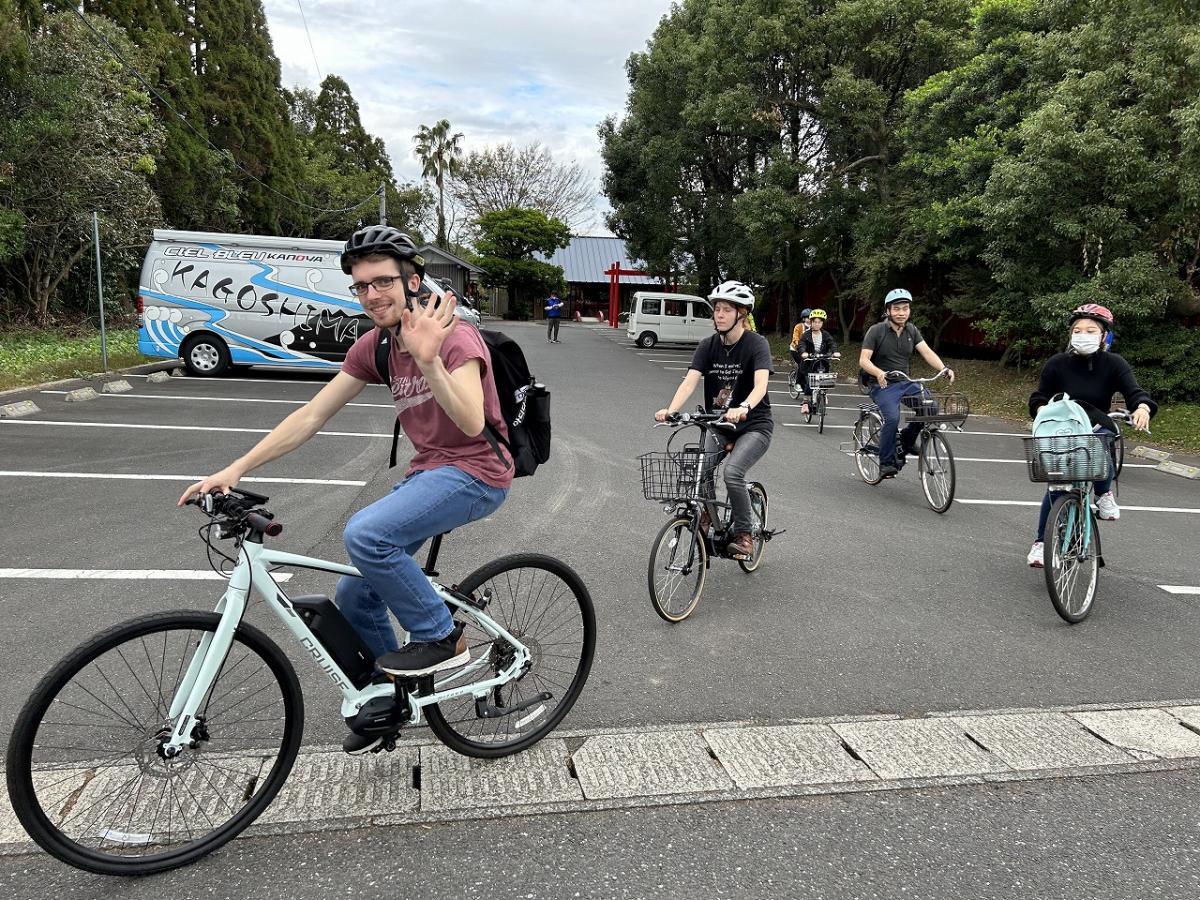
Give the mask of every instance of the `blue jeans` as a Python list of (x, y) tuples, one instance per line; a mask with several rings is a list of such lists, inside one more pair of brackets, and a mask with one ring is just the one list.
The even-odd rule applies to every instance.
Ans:
[[(1041, 543), (1044, 539), (1044, 534), (1054, 497), (1053, 492), (1047, 491), (1043, 498), (1040, 511), (1037, 532), (1035, 540)], [(1112, 478), (1101, 481), (1094, 482), (1094, 490), (1096, 497), (1111, 491)], [(1096, 428), (1095, 433), (1102, 435), (1115, 435), (1112, 431), (1106, 428)], [(1114, 472), (1115, 470), (1115, 458), (1114, 460)]]
[[(896, 458), (896, 438), (900, 420), (901, 401), (903, 397), (922, 394), (923, 390), (922, 385), (911, 382), (899, 382), (890, 384), (885, 388), (880, 388), (876, 382), (870, 387), (870, 397), (881, 411), (883, 422), (880, 438), (880, 450), (879, 457), (881, 465), (891, 464)], [(910, 423), (904, 430), (902, 440), (906, 447), (911, 447), (922, 427), (920, 423)]]
[(502, 505), (508, 490), (492, 487), (455, 467), (449, 466), (415, 472), (393, 487), (389, 494), (354, 514), (346, 525), (344, 540), (348, 556), (364, 577), (345, 576), (338, 582), (336, 603), (376, 658), (399, 647), (387, 613), (389, 608), (413, 641), (433, 641), (446, 637), (454, 628), (448, 608), (437, 595), (413, 556), (426, 540), (487, 515)]

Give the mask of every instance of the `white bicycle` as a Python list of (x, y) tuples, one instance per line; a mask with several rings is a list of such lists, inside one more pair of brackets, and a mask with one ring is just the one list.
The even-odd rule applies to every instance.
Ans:
[[(354, 567), (265, 548), (264, 539), (283, 530), (263, 506), (268, 498), (241, 490), (196, 501), (210, 517), (200, 532), (210, 549), (234, 564), (215, 612), (177, 611), (150, 614), (122, 623), (88, 640), (51, 669), (35, 689), (18, 716), (8, 748), (6, 777), (12, 806), (24, 828), (41, 847), (64, 863), (104, 875), (143, 875), (185, 865), (218, 848), (249, 826), (267, 807), (283, 785), (300, 750), (305, 706), (294, 668), (280, 648), (260, 630), (242, 621), (253, 588), (341, 694), (341, 713), (355, 732), (386, 737), (380, 749), (392, 750), (400, 728), (425, 722), (449, 748), (469, 756), (495, 758), (524, 750), (550, 733), (570, 710), (589, 676), (596, 631), (592, 600), (580, 577), (562, 561), (544, 555), (518, 554), (494, 560), (449, 589), (432, 580), (440, 536), (431, 545), (425, 571), (436, 592), (465, 627), (472, 659), (461, 667), (418, 678), (393, 680), (375, 671), (374, 660), (332, 602), (322, 596), (287, 597), (270, 574), (273, 565), (358, 576)], [(215, 548), (213, 533), (237, 547), (236, 560)]]

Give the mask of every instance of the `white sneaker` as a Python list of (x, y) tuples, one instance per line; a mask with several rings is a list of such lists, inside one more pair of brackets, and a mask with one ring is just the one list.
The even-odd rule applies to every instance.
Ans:
[(1098, 519), (1112, 521), (1120, 519), (1120, 509), (1111, 490), (1098, 498), (1096, 502)]
[(1037, 568), (1044, 568), (1044, 543), (1041, 541), (1034, 541), (1027, 557), (1027, 562), (1030, 567)]

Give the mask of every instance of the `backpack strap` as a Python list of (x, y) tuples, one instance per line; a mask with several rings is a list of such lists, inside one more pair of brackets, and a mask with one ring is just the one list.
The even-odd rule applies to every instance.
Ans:
[[(376, 328), (379, 334), (376, 342), (374, 356), (375, 367), (382, 384), (390, 388), (390, 351), (392, 336), (386, 329)], [(393, 441), (390, 455), (389, 468), (395, 467), (397, 454), (398, 441), (401, 429), (398, 414), (394, 422), (393, 435)]]

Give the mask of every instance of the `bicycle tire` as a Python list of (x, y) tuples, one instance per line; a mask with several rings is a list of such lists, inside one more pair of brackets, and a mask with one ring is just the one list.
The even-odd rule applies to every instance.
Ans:
[(817, 397), (818, 403), (818, 433), (823, 434), (826, 413), (827, 403), (826, 392), (822, 389)]
[[(531, 650), (531, 665), (516, 679), (489, 691), (487, 703), (497, 709), (521, 707), (512, 713), (490, 718), (479, 717), (472, 694), (430, 705), (424, 711), (431, 730), (450, 750), (475, 758), (499, 758), (527, 749), (550, 733), (570, 711), (588, 679), (595, 649), (596, 625), (592, 599), (580, 576), (562, 560), (541, 554), (514, 554), (489, 562), (467, 576), (457, 589), (464, 594), (489, 597), (485, 612)], [(462, 685), (465, 678), (491, 679), (504, 663), (507, 643), (483, 631), (466, 613), (466, 632), (474, 661), (487, 661), (479, 668), (468, 667), (439, 673), (435, 689)], [(552, 694), (550, 700), (537, 701), (541, 694)]]
[[(658, 533), (652, 546), (648, 569), (648, 584), (652, 605), (656, 613), (664, 620), (673, 623), (681, 622), (693, 612), (698, 604), (704, 585), (708, 564), (707, 546), (704, 539), (695, 532), (693, 518), (685, 516), (677, 516), (665, 523)], [(682, 552), (691, 554), (691, 566), (681, 573), (686, 577), (694, 572), (695, 580), (689, 593), (678, 607), (673, 603), (674, 593), (666, 594), (665, 589), (681, 579), (668, 579), (666, 583), (660, 585), (656, 580), (656, 575), (671, 571), (676, 565), (685, 566), (687, 560), (680, 560), (678, 555)], [(668, 551), (660, 561), (660, 553), (664, 550)]]
[(956, 485), (955, 464), (953, 454), (943, 435), (937, 431), (927, 431), (922, 441), (918, 463), (920, 479), (923, 492), (929, 505), (936, 513), (943, 514), (949, 509), (953, 501)]
[(795, 400), (799, 398), (801, 392), (798, 383), (798, 374), (796, 369), (793, 365), (793, 368), (789, 375), (788, 383), (789, 389), (789, 395), (792, 400)]
[(1123, 468), (1125, 452), (1125, 444), (1122, 431), (1118, 424), (1117, 432), (1112, 444), (1112, 452), (1114, 463), (1114, 479), (1119, 479)]
[[(1078, 623), (1088, 616), (1092, 609), (1098, 584), (1099, 562), (1099, 537), (1095, 519), (1090, 510), (1085, 509), (1080, 492), (1068, 491), (1054, 501), (1048, 518), (1044, 544), (1044, 574), (1052, 605), (1059, 616), (1071, 624)], [(1093, 543), (1080, 558), (1085, 514), (1090, 518)], [(1084, 578), (1083, 591), (1077, 590), (1080, 576)]]
[(747, 573), (754, 572), (760, 565), (767, 541), (763, 534), (767, 527), (768, 504), (766, 491), (762, 484), (757, 482), (752, 482), (746, 486), (750, 497), (752, 518), (756, 519), (752, 533), (753, 553), (750, 560), (739, 559), (738, 563), (742, 570)]
[(877, 485), (882, 479), (880, 472), (879, 451), (882, 428), (882, 418), (874, 412), (862, 412), (854, 427), (855, 462), (859, 473), (864, 482), (870, 485)]
[[(201, 743), (167, 762), (157, 753), (162, 727), (169, 727), (165, 714), (200, 635), (214, 631), (221, 619), (217, 613), (176, 611), (150, 614), (112, 627), (78, 646), (39, 682), (19, 714), (8, 747), (6, 776), (9, 794), (18, 819), (37, 844), (60, 861), (80, 869), (104, 875), (145, 875), (186, 865), (227, 843), (254, 821), (278, 793), (294, 764), (303, 733), (303, 697), (294, 669), (281, 649), (259, 630), (242, 622), (203, 708), (204, 737), (192, 736)], [(241, 736), (239, 722), (273, 722), (280, 733), (274, 762), (258, 738)], [(265, 677), (279, 687), (279, 715), (251, 689), (261, 673), (248, 671), (245, 662), (254, 657), (264, 664)], [(213, 829), (197, 837), (186, 823), (187, 837), (171, 828), (193, 805)], [(90, 735), (115, 732), (124, 736), (84, 747)], [(223, 814), (220, 803), (231, 813), (226, 821), (215, 826), (211, 817)], [(83, 757), (71, 762), (64, 754), (79, 750)], [(53, 722), (60, 714), (85, 721)], [(63, 726), (67, 736), (58, 739), (52, 726)], [(167, 810), (153, 808), (155, 791)], [(124, 692), (113, 680), (123, 683), (132, 675), (132, 682)], [(144, 677), (139, 671), (143, 657), (148, 667)], [(114, 723), (103, 724), (110, 713)]]

